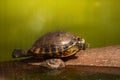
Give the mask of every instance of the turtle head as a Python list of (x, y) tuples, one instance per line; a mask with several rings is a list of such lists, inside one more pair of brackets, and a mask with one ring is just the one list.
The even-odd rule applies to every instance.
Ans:
[(12, 55), (13, 59), (14, 58), (24, 57), (26, 53), (24, 53), (26, 52), (20, 49), (14, 49)]
[(86, 44), (85, 39), (81, 38), (78, 37), (78, 47), (83, 50), (87, 50), (85, 49), (88, 48), (88, 44)]

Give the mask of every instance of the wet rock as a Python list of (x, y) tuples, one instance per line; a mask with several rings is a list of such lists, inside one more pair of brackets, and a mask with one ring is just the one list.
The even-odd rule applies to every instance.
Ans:
[(63, 61), (60, 59), (47, 59), (47, 60), (40, 62), (34, 63), (36, 62), (30, 63), (29, 64), (36, 66), (36, 65), (39, 66), (44, 67), (50, 69), (61, 69), (65, 67), (65, 65), (64, 61)]

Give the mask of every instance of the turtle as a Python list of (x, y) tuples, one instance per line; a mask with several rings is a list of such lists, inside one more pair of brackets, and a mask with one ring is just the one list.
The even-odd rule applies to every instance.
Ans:
[[(26, 52), (20, 49), (14, 49), (14, 50), (12, 54), (13, 59), (14, 58), (25, 57), (31, 56), (39, 58), (44, 58), (49, 60), (45, 61), (50, 65), (51, 64), (52, 69), (54, 65), (55, 69), (57, 65), (57, 68), (59, 67), (58, 65), (60, 65), (61, 67), (61, 63), (64, 67), (65, 65), (63, 60), (63, 62), (60, 60), (59, 59), (65, 58), (69, 58), (70, 56), (74, 56), (78, 51), (83, 50), (87, 50), (85, 49), (89, 46), (88, 45), (85, 41), (85, 39), (79, 36), (77, 36), (69, 32), (60, 31), (57, 31), (53, 32), (49, 32), (44, 35), (37, 40), (36, 41), (28, 51), (26, 51)], [(55, 64), (58, 63), (60, 64)]]

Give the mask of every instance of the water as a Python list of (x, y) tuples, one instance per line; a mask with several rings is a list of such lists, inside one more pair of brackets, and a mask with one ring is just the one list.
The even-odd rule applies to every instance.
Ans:
[(3, 80), (120, 80), (120, 68), (100, 67), (95, 67), (79, 66), (65, 66), (67, 67), (62, 69), (56, 70), (57, 69), (53, 70), (49, 70), (45, 68), (38, 66), (33, 66), (29, 65), (26, 63), (22, 63), (18, 61), (19, 62), (15, 61), (17, 62), (12, 62), (0, 63), (0, 79)]

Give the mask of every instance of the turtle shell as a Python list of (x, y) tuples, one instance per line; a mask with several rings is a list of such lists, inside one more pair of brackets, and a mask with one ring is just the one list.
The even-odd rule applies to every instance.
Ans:
[(33, 54), (38, 55), (44, 55), (57, 56), (61, 57), (62, 53), (65, 53), (63, 52), (75, 45), (77, 41), (76, 36), (68, 32), (65, 32), (59, 31), (57, 32), (50, 32), (44, 35), (36, 41), (30, 50)]

